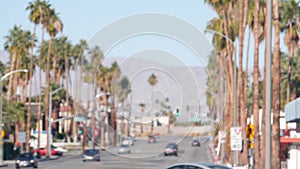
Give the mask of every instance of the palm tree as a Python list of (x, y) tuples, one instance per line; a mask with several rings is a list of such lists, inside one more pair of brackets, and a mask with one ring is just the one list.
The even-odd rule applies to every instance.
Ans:
[[(152, 95), (153, 93), (153, 89), (155, 85), (156, 85), (158, 81), (156, 75), (152, 73), (149, 77), (148, 80), (149, 85), (153, 86), (152, 87)], [(152, 118), (151, 129), (151, 133), (153, 133), (153, 120)], [(151, 102), (154, 104), (154, 102), (152, 100), (153, 99), (151, 96)], [(154, 106), (152, 107), (154, 108)], [(154, 111), (154, 109), (152, 110)]]
[(287, 46), (289, 58), (289, 66), (287, 74), (288, 78), (288, 82), (286, 90), (287, 95), (286, 96), (286, 103), (287, 103), (291, 100), (290, 93), (290, 85), (292, 69), (292, 61), (295, 51), (299, 46), (298, 41), (299, 43), (299, 35), (300, 37), (299, 30), (300, 32), (299, 24), (300, 24), (299, 20), (300, 6), (299, 7), (300, 2), (296, 2), (295, 0), (287, 0), (279, 3), (279, 11), (280, 23), (280, 27), (282, 32), (285, 32), (284, 37), (284, 44)]
[(272, 79), (272, 105), (273, 119), (274, 119), (272, 127), (272, 168), (276, 169), (277, 168), (281, 168), (280, 158), (279, 157), (280, 139), (279, 135), (280, 131), (279, 125), (280, 103), (280, 70), (280, 34), (279, 19), (279, 15), (278, 4), (277, 0), (273, 0), (273, 13), (274, 19), (273, 17), (274, 31), (274, 46), (273, 57), (272, 74), (273, 78)]
[[(62, 23), (60, 19), (58, 17), (54, 9), (50, 9), (49, 14), (49, 20), (47, 27), (47, 33), (49, 34), (50, 38), (49, 42), (48, 43), (48, 51), (46, 65), (46, 82), (47, 86), (45, 92), (45, 110), (48, 110), (49, 108), (49, 94), (50, 76), (50, 64), (51, 46), (53, 38), (60, 32), (62, 31)], [(45, 120), (48, 121), (50, 117), (49, 118), (47, 112)], [(48, 123), (46, 123), (46, 130), (48, 130)], [(50, 152), (47, 152), (47, 157), (48, 157)], [(46, 141), (49, 142), (49, 140)]]
[(37, 120), (38, 122), (37, 126), (38, 132), (38, 143), (37, 147), (39, 150), (40, 146), (40, 128), (41, 114), (42, 92), (42, 69), (41, 71), (42, 65), (42, 60), (43, 44), (45, 43), (44, 40), (44, 33), (47, 26), (48, 25), (49, 13), (51, 6), (48, 1), (42, 1), (36, 0), (34, 4), (33, 5), (29, 5), (30, 7), (28, 8), (32, 10), (30, 11), (35, 11), (32, 13), (36, 13), (33, 15), (37, 15), (34, 17), (38, 18), (38, 23), (42, 25), (42, 33), (40, 45), (39, 58), (38, 64), (39, 66), (39, 93), (40, 91), (39, 98), (39, 103), (40, 103), (38, 107), (38, 116)]
[(259, 67), (258, 69), (259, 63), (259, 25), (259, 15), (258, 17), (259, 11), (259, 4), (260, 6), (259, 0), (255, 0), (254, 3), (254, 55), (253, 74), (253, 94), (252, 109), (252, 113), (254, 116), (254, 122), (256, 122), (254, 125), (255, 130), (254, 143), (254, 161), (253, 163), (255, 168), (258, 168), (260, 162), (259, 157), (259, 133), (258, 128), (259, 130), (259, 124), (257, 123), (259, 120)]
[[(245, 107), (244, 98), (243, 81), (243, 61), (244, 41), (244, 37), (248, 12), (249, 1), (247, 0), (240, 0), (238, 1), (239, 7), (239, 13), (240, 19), (238, 23), (239, 23), (239, 31), (238, 35), (239, 41), (239, 49), (238, 53), (239, 57), (238, 75), (237, 84), (238, 86), (237, 91), (238, 97), (237, 95), (237, 100), (239, 100), (239, 104), (237, 104), (237, 111), (240, 115), (240, 119), (239, 120), (241, 128), (245, 128), (246, 124), (245, 117)], [(240, 154), (240, 164), (246, 164), (248, 155), (245, 150), (244, 152)], [(243, 144), (243, 149), (246, 150), (247, 148), (247, 144)], [(246, 134), (243, 133), (243, 140), (246, 140)]]
[[(34, 2), (29, 2), (28, 7), (27, 5), (26, 10), (30, 10), (30, 13), (28, 17), (31, 22), (35, 24), (34, 25), (32, 37), (30, 57), (30, 64), (29, 77), (32, 77), (33, 75), (33, 52), (35, 40), (36, 26), (40, 23), (40, 19), (38, 6), (42, 4), (41, 3), (39, 0), (37, 0), (33, 3)], [(27, 107), (27, 121), (26, 140), (26, 152), (29, 152), (30, 150), (29, 140), (30, 138), (30, 129), (31, 111), (31, 103), (32, 85), (32, 81), (34, 80), (30, 80), (29, 97), (28, 101), (29, 105)]]
[[(10, 67), (10, 71), (14, 71), (15, 70), (19, 68), (17, 67), (21, 64), (19, 60), (22, 60), (22, 57), (27, 57), (29, 48), (31, 47), (31, 35), (29, 31), (22, 30), (20, 26), (15, 26), (11, 29), (9, 31), (9, 35), (5, 36), (6, 40), (4, 44), (4, 48), (9, 51), (11, 58)], [(13, 80), (15, 80), (16, 74), (12, 74), (10, 77), (9, 82), (7, 99), (10, 100), (12, 99)]]
[(143, 133), (143, 119), (142, 121), (143, 117), (143, 116), (145, 105), (144, 103), (140, 103), (139, 105), (141, 108), (141, 119), (140, 128), (141, 136)]

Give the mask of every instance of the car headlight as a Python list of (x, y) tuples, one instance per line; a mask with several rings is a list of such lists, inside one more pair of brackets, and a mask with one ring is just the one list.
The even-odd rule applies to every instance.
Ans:
[(30, 163), (34, 163), (34, 160), (30, 160)]
[(20, 163), (20, 160), (17, 160), (16, 163)]

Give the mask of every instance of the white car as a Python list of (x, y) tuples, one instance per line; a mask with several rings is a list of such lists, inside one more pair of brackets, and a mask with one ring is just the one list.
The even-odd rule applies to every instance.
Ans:
[(128, 154), (131, 153), (130, 146), (128, 145), (121, 145), (118, 152), (119, 154), (128, 153)]
[(68, 152), (68, 150), (61, 147), (58, 147), (51, 145), (51, 147), (53, 150), (63, 152), (63, 153)]

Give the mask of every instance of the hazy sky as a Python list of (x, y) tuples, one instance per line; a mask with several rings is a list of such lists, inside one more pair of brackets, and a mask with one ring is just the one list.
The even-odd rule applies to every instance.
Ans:
[[(149, 1), (133, 0), (88, 0), (84, 1), (56, 0), (50, 0), (50, 2), (59, 14), (59, 16), (63, 22), (64, 26), (62, 35), (66, 36), (75, 44), (81, 39), (89, 40), (95, 33), (111, 23), (127, 16), (145, 13), (160, 13), (174, 16), (184, 20), (202, 31), (204, 30), (209, 20), (216, 16), (215, 12), (206, 4), (204, 4), (204, 0), (191, 0), (187, 1), (177, 0), (153, 0)], [(15, 25), (21, 25), (23, 29), (29, 30), (33, 30), (33, 24), (29, 22), (28, 17), (29, 11), (25, 10), (30, 1), (11, 0), (7, 1), (2, 1), (0, 7), (0, 50), (4, 49), (3, 44), (5, 40), (4, 37), (8, 34), (8, 30), (12, 28)], [(170, 39), (162, 38), (157, 39), (157, 37), (151, 36), (145, 36), (143, 37), (138, 37), (125, 41), (124, 44), (118, 46), (114, 51), (110, 52), (110, 55), (117, 56), (127, 56), (141, 50), (152, 48), (158, 48), (167, 50), (180, 56), (181, 54), (190, 55), (187, 50), (181, 45), (175, 44)], [(184, 60), (189, 64), (197, 65), (200, 64), (190, 57), (185, 56)], [(41, 34), (40, 26), (37, 29), (38, 40), (40, 40)], [(254, 59), (250, 59), (249, 64), (252, 65)], [(250, 58), (253, 54), (252, 50), (250, 50)], [(212, 36), (207, 33), (207, 37), (209, 38)], [(260, 64), (263, 63), (263, 57), (261, 59)], [(262, 57), (263, 55), (263, 50), (260, 51)], [(260, 48), (264, 48), (262, 44)], [(172, 47), (172, 51), (168, 49)], [(248, 39), (246, 35), (245, 40)]]
[[(201, 0), (192, 0), (188, 1), (176, 0), (163, 0), (165, 1), (157, 0), (146, 1), (136, 0), (111, 0), (107, 1), (101, 0), (74, 1), (66, 0), (62, 1), (60, 0), (51, 0), (50, 2), (59, 14), (64, 24), (63, 34), (69, 37), (73, 43), (77, 43), (80, 39), (84, 39), (88, 40), (93, 34), (106, 25), (117, 19), (131, 15), (148, 12), (157, 12), (176, 16), (183, 19), (192, 24), (201, 30), (205, 28), (206, 24), (215, 14), (213, 10)], [(2, 1), (0, 8), (0, 49), (3, 50), (4, 36), (8, 34), (8, 30), (15, 25), (21, 25), (23, 29), (32, 30), (34, 25), (29, 22), (28, 17), (29, 11), (24, 10), (30, 1), (11, 0), (9, 1)]]

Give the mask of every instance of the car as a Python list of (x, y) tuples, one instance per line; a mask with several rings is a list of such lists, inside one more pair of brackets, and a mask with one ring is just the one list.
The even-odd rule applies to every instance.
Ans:
[(124, 145), (122, 144), (119, 149), (118, 152), (119, 154), (126, 153), (131, 153), (130, 146), (128, 145)]
[(56, 151), (62, 152), (63, 153), (68, 152), (68, 150), (64, 148), (60, 147), (58, 147), (51, 145), (51, 149), (52, 149)]
[(128, 139), (124, 139), (122, 142), (122, 145), (128, 145), (133, 146), (134, 144), (134, 140), (130, 138), (126, 138)]
[(156, 143), (156, 136), (151, 135), (149, 136), (148, 137), (148, 143)]
[(97, 149), (88, 149), (84, 151), (83, 158), (83, 162), (88, 161), (100, 161), (100, 151)]
[(15, 162), (16, 166), (16, 168), (27, 167), (39, 168), (38, 167), (38, 162), (34, 155), (32, 154), (34, 153), (23, 153), (19, 155), (18, 155)]
[(200, 148), (200, 144), (199, 140), (195, 139), (193, 139), (192, 143), (192, 147), (195, 146), (199, 146)]
[[(38, 149), (34, 149), (33, 152), (35, 154), (39, 153), (39, 156), (45, 156), (46, 154), (46, 149), (44, 148), (40, 148)], [(63, 154), (63, 152), (57, 150), (51, 149), (50, 152), (51, 157), (52, 156), (56, 155), (57, 156), (62, 156)]]
[(164, 169), (232, 169), (228, 167), (223, 165), (210, 163), (204, 162), (192, 162), (190, 163), (182, 163), (174, 164), (170, 166)]
[(198, 164), (206, 166), (212, 169), (233, 169), (230, 167), (228, 167), (224, 165), (211, 163), (205, 162), (196, 162), (196, 164)]
[(174, 155), (177, 156), (178, 154), (178, 147), (176, 143), (169, 143), (166, 147), (164, 152), (164, 156), (170, 155)]

